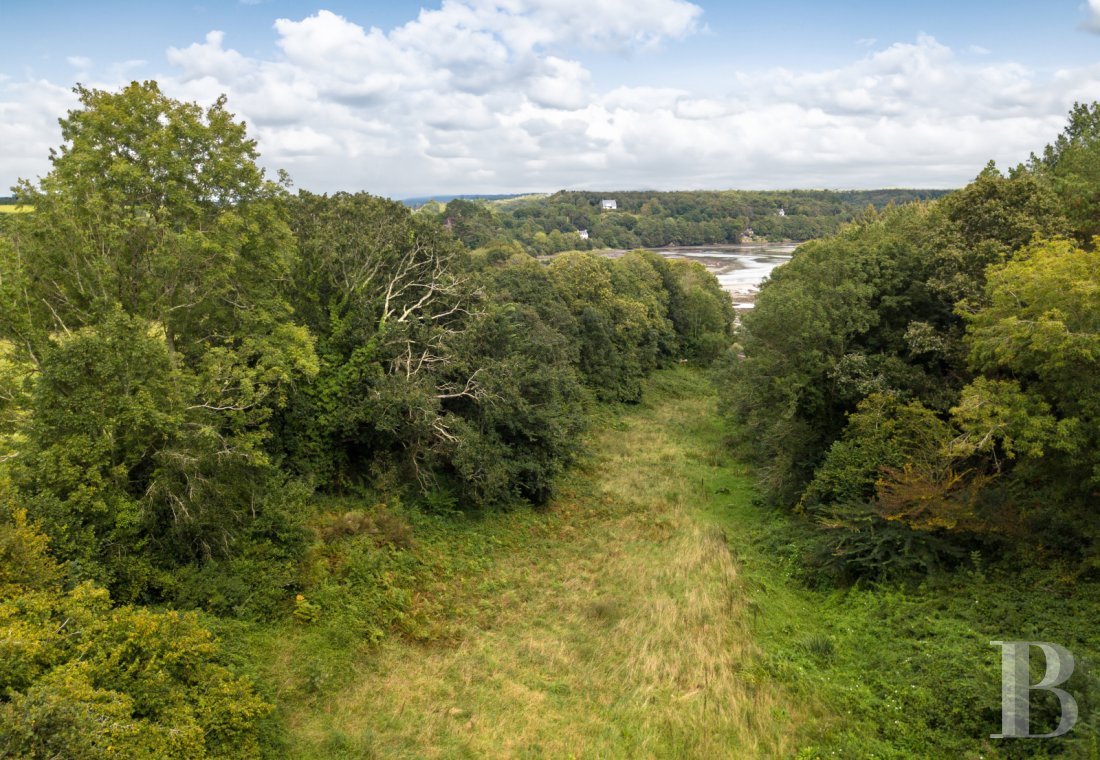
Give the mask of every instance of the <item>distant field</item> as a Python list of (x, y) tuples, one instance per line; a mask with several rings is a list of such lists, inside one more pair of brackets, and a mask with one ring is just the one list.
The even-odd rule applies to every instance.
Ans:
[(13, 205), (0, 205), (0, 213), (24, 213), (33, 211), (33, 207), (23, 205), (19, 206)]

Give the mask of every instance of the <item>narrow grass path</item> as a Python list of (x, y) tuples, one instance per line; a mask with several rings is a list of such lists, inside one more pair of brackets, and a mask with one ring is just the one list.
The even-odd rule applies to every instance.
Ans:
[(751, 499), (750, 478), (723, 458), (712, 392), (699, 373), (679, 370), (660, 373), (651, 383), (645, 404), (612, 417), (595, 435), (593, 460), (575, 474), (563, 494), (545, 514), (497, 515), (454, 541), (454, 551), (468, 551), (471, 540), (489, 546), (480, 571), (446, 579), (447, 635), (422, 643), (394, 638), (372, 650), (340, 688), (288, 715), (291, 754), (298, 757), (737, 758), (789, 756), (795, 751), (803, 724), (814, 721), (807, 706), (794, 704), (759, 668), (751, 628), (759, 610), (732, 549), (724, 506)]

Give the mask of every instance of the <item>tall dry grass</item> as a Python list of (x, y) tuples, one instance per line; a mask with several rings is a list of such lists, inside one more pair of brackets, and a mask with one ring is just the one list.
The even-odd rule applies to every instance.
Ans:
[(598, 456), (532, 535), (533, 546), (517, 545), (499, 557), (463, 604), (458, 604), (454, 643), (425, 645), (391, 641), (349, 686), (314, 709), (291, 716), (296, 755), (323, 757), (460, 757), (741, 758), (789, 755), (801, 714), (776, 686), (753, 677), (752, 607), (722, 531), (698, 517), (696, 506), (706, 492), (699, 475), (715, 458), (685, 422), (709, 413), (712, 398), (673, 394), (617, 420), (594, 441)]

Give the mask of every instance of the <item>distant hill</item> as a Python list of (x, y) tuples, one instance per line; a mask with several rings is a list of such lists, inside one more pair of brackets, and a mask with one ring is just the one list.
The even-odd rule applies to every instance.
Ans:
[(421, 206), (421, 214), (435, 214), (469, 247), (475, 248), (493, 241), (517, 241), (533, 254), (548, 254), (570, 249), (630, 248), (790, 241), (799, 242), (830, 235), (869, 209), (937, 199), (951, 191), (934, 189), (880, 189), (876, 190), (694, 191), (562, 191), (549, 195), (507, 196), (469, 196), (470, 200), (455, 200), (445, 207), (442, 202)]

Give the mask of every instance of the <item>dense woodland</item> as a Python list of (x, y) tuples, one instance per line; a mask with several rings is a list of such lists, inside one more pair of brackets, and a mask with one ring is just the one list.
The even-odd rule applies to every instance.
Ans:
[[(594, 404), (638, 401), (642, 379), (655, 368), (685, 358), (706, 364), (729, 345), (733, 306), (703, 267), (638, 251), (614, 261), (582, 252), (561, 255), (549, 267), (506, 245), (472, 253), (435, 221), (394, 202), (363, 194), (293, 195), (257, 168), (255, 144), (220, 101), (205, 109), (166, 98), (153, 83), (134, 84), (117, 94), (78, 88), (82, 106), (62, 120), (64, 141), (46, 178), (15, 189), (34, 213), (6, 215), (0, 242), (0, 329), (3, 443), (0, 597), (0, 754), (7, 756), (250, 756), (257, 750), (257, 723), (269, 708), (249, 684), (218, 663), (217, 648), (194, 614), (165, 611), (174, 608), (256, 620), (294, 615), (307, 622), (317, 610), (301, 592), (310, 583), (307, 554), (319, 539), (313, 500), (323, 494), (352, 494), (366, 503), (411, 501), (432, 512), (542, 505), (553, 495), (557, 476), (574, 461)], [(402, 542), (400, 519), (352, 512), (326, 524), (326, 531), (380, 532)], [(369, 637), (380, 623), (367, 609), (347, 622)]]
[[(436, 218), (468, 246), (477, 247), (503, 240), (518, 241), (530, 254), (545, 255), (567, 250), (613, 248), (627, 250), (636, 248), (753, 242), (804, 241), (832, 234), (870, 209), (882, 210), (888, 206), (941, 197), (945, 191), (921, 190), (828, 191), (824, 190), (760, 191), (730, 191), (670, 192), (642, 191), (613, 191), (603, 192), (561, 191), (549, 196), (528, 196), (488, 202), (458, 198), (445, 204), (437, 202), (421, 204), (416, 213)], [(616, 210), (601, 210), (602, 199), (616, 200)], [(588, 238), (581, 238), (580, 230), (587, 231)]]
[[(968, 187), (939, 199), (914, 201), (909, 193), (616, 193), (620, 211), (599, 213), (594, 194), (568, 193), (496, 206), (462, 201), (418, 211), (372, 195), (292, 193), (285, 175), (270, 181), (258, 167), (256, 145), (220, 100), (207, 108), (171, 100), (150, 82), (114, 93), (78, 88), (81, 106), (62, 119), (63, 140), (46, 178), (16, 187), (17, 201), (34, 212), (0, 215), (0, 755), (18, 757), (251, 757), (271, 749), (271, 702), (210, 629), (289, 620), (308, 626), (326, 614), (338, 635), (374, 643), (393, 628), (418, 637), (410, 589), (408, 510), (432, 516), (534, 509), (551, 502), (602, 408), (640, 402), (648, 374), (680, 361), (712, 368), (731, 448), (756, 465), (762, 501), (793, 510), (785, 545), (807, 582), (843, 587), (853, 582), (912, 580), (1007, 559), (1085, 583), (1100, 571), (1100, 524), (1093, 506), (1100, 481), (1100, 252), (1100, 106), (1077, 106), (1056, 142), (1005, 176), (991, 164)], [(732, 241), (748, 223), (769, 239), (816, 237), (775, 273), (736, 328), (731, 302), (703, 267), (638, 250), (615, 259), (573, 250), (542, 264), (530, 254), (557, 251), (553, 235), (586, 226), (591, 244), (622, 247)], [(334, 555), (334, 540), (362, 536), (351, 558)]]
[(990, 163), (970, 185), (936, 202), (905, 205), (872, 215), (830, 237), (802, 245), (791, 263), (776, 271), (738, 332), (738, 349), (718, 374), (732, 442), (758, 465), (766, 499), (792, 508), (818, 528), (808, 565), (844, 578), (906, 574), (959, 564), (973, 555), (1062, 563), (1069, 578), (1095, 578), (1100, 570), (1100, 522), (1095, 506), (1100, 477), (1100, 394), (1097, 383), (1100, 353), (1100, 106), (1075, 106), (1064, 132), (1040, 154), (1005, 175)]

